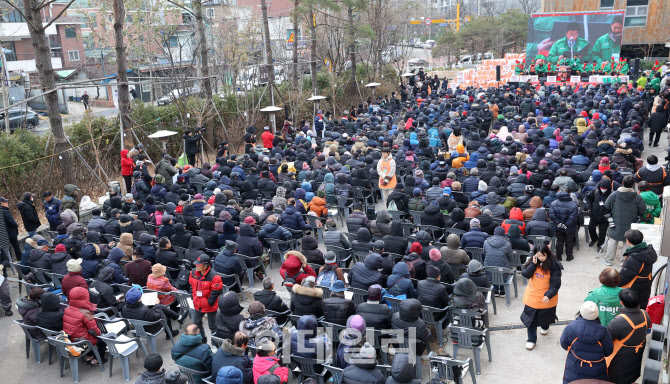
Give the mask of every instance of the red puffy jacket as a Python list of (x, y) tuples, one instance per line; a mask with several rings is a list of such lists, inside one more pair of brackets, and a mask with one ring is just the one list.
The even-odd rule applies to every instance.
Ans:
[(92, 342), (94, 346), (97, 342), (97, 338), (88, 331), (93, 330), (97, 336), (101, 334), (92, 313), (97, 307), (93, 304), (89, 302), (89, 291), (81, 287), (75, 287), (70, 291), (69, 300), (69, 305), (65, 310), (63, 318), (63, 331), (68, 334), (71, 341), (76, 341), (77, 339), (84, 338)]
[(120, 151), (121, 160), (122, 174), (124, 176), (132, 176), (134, 171), (135, 166), (135, 162), (132, 158), (128, 158), (127, 155), (129, 151), (126, 149)]
[[(222, 292), (223, 284), (220, 276), (215, 273), (211, 267), (203, 274), (194, 269), (189, 276), (189, 282), (192, 288), (192, 293), (193, 303), (195, 310), (204, 313), (218, 312), (218, 299)], [(197, 292), (201, 292), (201, 296), (197, 296)]]

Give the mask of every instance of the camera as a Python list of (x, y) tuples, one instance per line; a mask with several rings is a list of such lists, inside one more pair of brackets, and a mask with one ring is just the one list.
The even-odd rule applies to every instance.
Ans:
[(203, 132), (207, 129), (206, 128), (205, 126), (200, 126), (202, 127), (198, 127), (193, 130), (196, 132)]
[(603, 216), (607, 219), (610, 228), (615, 228), (616, 226), (616, 225), (613, 219), (611, 214), (606, 214)]

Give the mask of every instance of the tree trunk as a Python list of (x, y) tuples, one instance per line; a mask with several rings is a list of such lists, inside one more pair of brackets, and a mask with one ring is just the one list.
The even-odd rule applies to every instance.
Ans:
[[(119, 110), (123, 129), (126, 130), (133, 126), (130, 118), (130, 98), (127, 73), (127, 63), (126, 52), (123, 33), (126, 14), (123, 0), (114, 0), (113, 4), (114, 20), (115, 45), (117, 66), (117, 83)], [(133, 146), (133, 135), (129, 132), (125, 130), (123, 138), (125, 147), (130, 148)]]
[(354, 23), (353, 11), (353, 7), (349, 5), (348, 9), (349, 35), (349, 45), (348, 47), (351, 64), (351, 73), (349, 83), (349, 88), (350, 92), (354, 92), (356, 88), (356, 73), (357, 69), (356, 60), (356, 50), (355, 31), (356, 27)]
[[(40, 12), (38, 8), (41, 3), (39, 0), (23, 0), (23, 6), (29, 30), (41, 87), (43, 92), (55, 89), (56, 85), (55, 80), (56, 75), (51, 64), (51, 55), (49, 42), (44, 29)], [(71, 156), (68, 150), (70, 148), (65, 137), (62, 120), (59, 109), (58, 92), (50, 92), (44, 96), (51, 128), (53, 134), (55, 138), (55, 148), (59, 155), (65, 183), (75, 184), (75, 179), (74, 172)]]
[(265, 64), (268, 71), (269, 79), (270, 79), (269, 84), (270, 88), (273, 84), (274, 74), (272, 52), (271, 40), (270, 36), (268, 15), (267, 10), (267, 4), (266, 0), (261, 0), (261, 7), (263, 27), (264, 41), (264, 46), (266, 53), (266, 58), (267, 62)]
[(317, 75), (317, 60), (316, 51), (317, 45), (316, 36), (315, 15), (314, 11), (310, 7), (310, 18), (309, 22), (310, 30), (310, 62), (312, 85), (312, 90), (314, 94), (318, 94)]
[(292, 50), (293, 72), (293, 84), (294, 90), (298, 89), (299, 70), (298, 53), (298, 29), (299, 25), (298, 20), (298, 8), (299, 2), (298, 0), (294, 0), (294, 7), (293, 26), (294, 40)]
[[(205, 93), (207, 104), (205, 111), (210, 111), (212, 107), (212, 102), (213, 98), (211, 81), (209, 77), (208, 52), (207, 43), (205, 33), (205, 28), (202, 13), (202, 0), (197, 0), (193, 2), (193, 8), (200, 46), (200, 55), (201, 63), (200, 67), (202, 82), (204, 85)], [(211, 146), (214, 140), (213, 123), (213, 119), (209, 118), (206, 115), (204, 119), (206, 128), (205, 133), (205, 139)]]

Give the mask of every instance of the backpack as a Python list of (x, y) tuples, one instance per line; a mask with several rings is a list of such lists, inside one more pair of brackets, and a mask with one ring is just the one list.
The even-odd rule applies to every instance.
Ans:
[(287, 274), (284, 279), (285, 285), (287, 285), (293, 286), (295, 284), (297, 284), (297, 282), (295, 278), (303, 272), (304, 271), (300, 270), (295, 274), (293, 275), (289, 275)]
[(422, 258), (419, 257), (415, 259), (410, 261), (405, 261), (406, 264), (411, 278), (415, 278), (416, 272), (415, 270), (417, 269), (415, 266), (420, 263), (424, 262)]
[(335, 281), (337, 280), (337, 276), (335, 272), (332, 270), (325, 270), (319, 274), (316, 281), (316, 285), (330, 288), (334, 282)]

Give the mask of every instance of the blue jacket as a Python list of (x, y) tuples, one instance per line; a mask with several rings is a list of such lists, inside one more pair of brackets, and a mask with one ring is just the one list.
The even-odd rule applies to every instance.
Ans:
[(470, 194), (476, 191), (477, 191), (479, 182), (481, 180), (476, 176), (471, 176), (467, 178), (462, 182), (462, 190), (464, 194)]
[(82, 248), (81, 253), (82, 263), (81, 261), (82, 275), (83, 279), (93, 278), (97, 277), (98, 266), (99, 264), (95, 257), (97, 257), (96, 248), (93, 244), (87, 244)]
[[(564, 232), (575, 232), (577, 223), (578, 211), (578, 205), (573, 201), (568, 193), (560, 190), (557, 194), (557, 200), (551, 203), (550, 208), (549, 216), (555, 231)], [(557, 227), (560, 222), (567, 226), (567, 230)]]
[[(298, 211), (295, 206), (288, 205), (284, 211), (281, 215), (281, 222), (283, 227), (292, 229), (293, 230), (302, 230), (309, 229), (312, 227), (306, 223), (302, 215)], [(299, 234), (298, 237), (302, 237)]]
[(153, 236), (144, 232), (140, 237), (140, 245), (137, 247), (143, 250), (143, 258), (149, 261), (153, 264), (155, 263), (156, 255), (156, 249), (150, 244), (153, 240)]
[(305, 315), (300, 317), (297, 323), (296, 328), (291, 335), (291, 353), (299, 357), (314, 358), (318, 356), (323, 356), (323, 358), (330, 356), (330, 342), (325, 334), (317, 335), (318, 322), (316, 316), (312, 315)]
[(198, 218), (202, 218), (203, 216), (203, 211), (205, 204), (206, 206), (206, 202), (207, 201), (198, 199), (199, 200), (193, 200), (191, 203), (195, 211), (195, 217)]
[(407, 265), (405, 262), (399, 262), (393, 267), (392, 274), (387, 279), (387, 287), (388, 293), (394, 296), (406, 295), (406, 298), (416, 298), (417, 294), (412, 283)]
[(380, 271), (383, 267), (383, 258), (378, 253), (371, 253), (365, 257), (364, 262), (357, 262), (351, 269), (348, 277), (349, 277), (350, 286), (361, 289), (367, 290), (371, 284), (382, 284), (382, 274)]
[(119, 284), (123, 284), (127, 282), (128, 278), (124, 274), (122, 269), (119, 264), (121, 259), (126, 255), (120, 248), (115, 247), (110, 250), (107, 259), (103, 261), (103, 265), (110, 267), (114, 270), (113, 277), (113, 282)]
[[(613, 351), (613, 343), (611, 334), (606, 327), (602, 326), (598, 320), (587, 320), (579, 316), (578, 318), (566, 326), (561, 336), (560, 341), (562, 348), (566, 350), (570, 349), (567, 356), (564, 375), (563, 382), (565, 384), (582, 379), (594, 379), (607, 381), (607, 368), (604, 357), (610, 355)], [(591, 364), (586, 363), (581, 360), (591, 361)]]
[(153, 196), (156, 200), (163, 201), (168, 192), (166, 188), (161, 184), (155, 184), (151, 189), (151, 196)]
[[(245, 350), (234, 345), (230, 340), (224, 339), (223, 343), (214, 355), (212, 365), (212, 376), (217, 376), (216, 383), (226, 383), (253, 384), (252, 360), (245, 354)], [(230, 372), (236, 369), (240, 371), (239, 378)], [(239, 381), (231, 381), (233, 379)]]
[[(174, 362), (178, 364), (194, 370), (211, 372), (213, 356), (211, 348), (208, 344), (202, 344), (202, 334), (190, 335), (183, 334), (173, 347), (171, 353), (173, 360), (183, 352), (189, 351)], [(194, 377), (197, 384), (202, 384), (202, 377)]]
[(55, 197), (53, 197), (50, 202), (44, 201), (43, 203), (45, 211), (46, 217), (49, 223), (55, 225), (62, 223), (60, 216), (60, 210), (61, 200)]
[(242, 371), (238, 368), (231, 366), (223, 366), (217, 373), (213, 373), (213, 375), (216, 375), (216, 384), (242, 384), (244, 383)]
[[(233, 256), (233, 254), (223, 249), (217, 256), (214, 260), (213, 266), (215, 271), (218, 273), (230, 275), (238, 275), (241, 279), (243, 270), (237, 258)], [(234, 278), (222, 278), (222, 282), (227, 286), (235, 284)]]
[(462, 235), (461, 242), (460, 241), (461, 248), (472, 247), (483, 248), (485, 240), (490, 236), (487, 233), (483, 232), (481, 228), (477, 227), (473, 227), (469, 231)]

